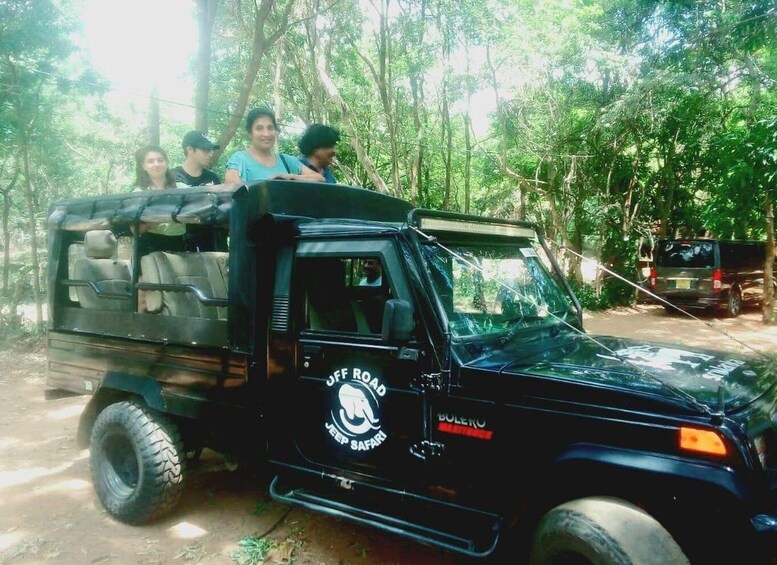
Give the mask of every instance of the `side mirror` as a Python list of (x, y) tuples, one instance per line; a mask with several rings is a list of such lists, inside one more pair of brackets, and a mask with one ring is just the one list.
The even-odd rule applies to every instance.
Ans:
[(385, 302), (384, 308), (382, 330), (382, 340), (385, 342), (408, 342), (415, 327), (412, 305), (408, 301), (400, 299), (390, 299)]

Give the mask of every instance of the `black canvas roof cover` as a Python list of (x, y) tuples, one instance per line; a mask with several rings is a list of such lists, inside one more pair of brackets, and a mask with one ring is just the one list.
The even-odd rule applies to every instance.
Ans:
[(370, 190), (351, 186), (316, 183), (304, 183), (296, 181), (260, 181), (249, 185), (235, 194), (235, 199), (243, 200), (260, 215), (269, 213), (318, 218), (340, 218), (399, 223), (404, 223), (413, 207), (409, 202)]
[(234, 197), (255, 208), (258, 216), (267, 213), (318, 218), (344, 218), (396, 222), (403, 222), (412, 207), (408, 202), (362, 188), (337, 185), (291, 181), (273, 180), (254, 183), (247, 187), (239, 185), (223, 185), (154, 191), (142, 191), (102, 196), (61, 200), (51, 205), (48, 218), (49, 229), (81, 231), (133, 224), (138, 221), (147, 223), (176, 222), (187, 224), (227, 224)]

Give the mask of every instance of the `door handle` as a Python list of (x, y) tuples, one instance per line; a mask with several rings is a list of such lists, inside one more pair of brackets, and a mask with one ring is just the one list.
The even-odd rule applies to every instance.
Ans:
[(400, 347), (396, 354), (397, 359), (404, 360), (417, 361), (421, 353), (420, 350), (412, 348), (406, 347)]

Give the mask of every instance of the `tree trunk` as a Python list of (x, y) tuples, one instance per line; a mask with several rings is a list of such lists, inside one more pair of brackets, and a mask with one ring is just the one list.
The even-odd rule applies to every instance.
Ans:
[(152, 87), (151, 94), (149, 98), (148, 117), (148, 143), (152, 145), (160, 146), (160, 106), (158, 88), (156, 81)]
[(377, 78), (378, 87), (385, 117), (391, 152), (390, 162), (391, 170), (391, 185), (393, 196), (402, 197), (401, 183), (399, 172), (399, 164), (400, 160), (397, 142), (396, 120), (393, 104), (392, 88), (393, 83), (391, 68), (393, 55), (391, 37), (388, 23), (390, 4), (390, 0), (383, 0), (381, 4), (382, 12), (380, 16), (380, 22), (378, 40), (378, 49), (379, 63)]
[[(424, 72), (415, 64), (408, 70), (412, 99), (413, 123), (417, 134), (412, 158), (410, 180), (410, 201), (414, 204), (418, 203), (421, 190), (421, 166), (423, 158), (423, 149), (424, 123), (421, 110), (424, 103)], [(415, 43), (419, 47), (423, 45), (425, 33), (426, 9), (426, 0), (421, 0), (419, 24), (419, 33)], [(407, 59), (412, 60), (411, 56), (406, 52)]]
[(418, 203), (419, 198), (421, 175), (421, 167), (423, 147), (423, 135), (424, 129), (421, 117), (420, 107), (423, 103), (422, 99), (423, 95), (423, 77), (417, 77), (413, 72), (410, 77), (410, 81), (413, 104), (413, 121), (417, 132), (411, 168), (410, 183), (410, 201), (414, 204)]
[(378, 15), (379, 19), (378, 31), (376, 35), (377, 67), (371, 59), (351, 39), (351, 44), (356, 55), (363, 61), (375, 83), (381, 104), (390, 148), (390, 193), (397, 197), (402, 197), (401, 179), (399, 173), (399, 164), (401, 160), (398, 151), (396, 119), (393, 105), (391, 64), (393, 56), (391, 38), (389, 29), (388, 16), (390, 0), (382, 0)]
[(40, 273), (38, 251), (37, 228), (36, 216), (37, 212), (33, 185), (30, 175), (29, 150), (26, 135), (22, 132), (21, 141), (21, 148), (23, 168), (25, 201), (27, 205), (28, 219), (28, 228), (30, 232), (31, 247), (33, 295), (35, 305), (36, 319), (36, 323), (39, 329), (42, 329), (43, 322), (42, 303), (42, 296), (40, 280)]
[[(499, 163), (501, 172), (516, 182), (517, 188), (520, 192), (521, 204), (521, 219), (525, 219), (526, 214), (525, 203), (523, 200), (523, 193), (529, 184), (526, 178), (509, 167), (507, 155), (508, 144), (507, 133), (507, 118), (499, 92), (499, 86), (496, 69), (491, 60), (490, 50), (490, 46), (486, 45), (486, 62), (489, 73), (490, 83), (495, 96), (497, 120), (498, 121), (500, 136), (500, 151), (497, 159)], [(539, 186), (538, 180), (535, 175), (535, 187)]]
[(208, 133), (208, 113), (211, 55), (211, 40), (217, 5), (217, 0), (196, 0), (197, 6), (198, 30), (198, 46), (195, 99), (195, 129)]
[(468, 36), (465, 43), (466, 51), (466, 75), (467, 79), (466, 88), (466, 111), (463, 120), (465, 140), (465, 156), (464, 179), (464, 213), (470, 213), (471, 201), (471, 179), (472, 157), (473, 146), (471, 137), (474, 132), (472, 128), (471, 118), (472, 90), (469, 80), (471, 76), (470, 54), (470, 44)]
[(378, 192), (389, 193), (389, 189), (379, 174), (372, 160), (359, 139), (350, 108), (339, 92), (338, 88), (327, 72), (323, 65), (323, 58), (319, 58), (317, 68), (320, 81), (330, 97), (333, 103), (339, 107), (341, 114), (343, 123), (348, 134), (348, 139), (355, 151), (358, 159), (368, 177), (372, 182)]
[(443, 200), (442, 205), (442, 210), (449, 210), (451, 197), (451, 164), (452, 138), (450, 120), (448, 107), (447, 78), (443, 78), (442, 95), (442, 113), (441, 117), (443, 154), (444, 170)]
[(441, 132), (443, 152), (444, 172), (443, 195), (442, 210), (450, 210), (451, 206), (451, 185), (452, 129), (449, 112), (449, 91), (450, 31), (447, 21), (443, 23), (443, 13), (441, 8), (438, 13), (438, 29), (443, 30), (442, 37), (442, 53), (443, 73), (441, 89)]
[(774, 221), (774, 213), (771, 195), (767, 189), (765, 198), (766, 234), (767, 232), (766, 248), (764, 286), (764, 294), (762, 320), (765, 324), (777, 324), (777, 307), (775, 299), (774, 285), (775, 285), (773, 273), (774, 266), (775, 252)]
[(282, 109), (281, 84), (283, 75), (284, 59), (283, 41), (279, 41), (277, 44), (274, 76), (273, 83), (273, 108), (277, 119), (283, 123), (282, 117), (283, 107)]
[(8, 191), (2, 191), (3, 203), (3, 210), (2, 229), (4, 246), (3, 253), (3, 265), (2, 294), (3, 297), (8, 297), (9, 285), (10, 261), (10, 235), (8, 218), (9, 218), (11, 203), (10, 195)]
[(2, 292), (2, 297), (9, 297), (10, 255), (10, 238), (9, 219), (11, 208), (11, 193), (16, 184), (19, 175), (18, 160), (15, 163), (14, 173), (8, 185), (4, 190), (0, 191), (3, 199), (3, 207), (2, 230), (4, 247), (3, 252), (3, 269)]
[(673, 208), (676, 185), (676, 176), (674, 170), (674, 157), (676, 153), (676, 142), (679, 135), (679, 130), (675, 135), (674, 139), (666, 149), (664, 157), (664, 163), (661, 176), (664, 181), (664, 190), (659, 192), (663, 194), (663, 198), (659, 203), (660, 219), (660, 224), (659, 235), (664, 236), (670, 235), (669, 226), (672, 208)]
[(563, 246), (570, 249), (576, 249), (569, 237), (566, 227), (566, 222), (563, 220), (561, 212), (559, 211), (554, 192), (555, 181), (558, 176), (558, 172), (552, 156), (548, 156), (547, 165), (548, 174), (547, 181), (547, 190), (543, 191), (543, 194), (547, 203), (550, 214), (550, 222), (554, 233), (551, 237), (559, 237)]
[(251, 58), (244, 74), (237, 100), (233, 108), (228, 122), (219, 137), (218, 143), (221, 147), (214, 152), (214, 163), (218, 160), (225, 147), (229, 144), (237, 131), (243, 119), (254, 83), (263, 58), (268, 48), (278, 41), (288, 28), (288, 18), (294, 4), (293, 0), (289, 1), (279, 19), (276, 30), (270, 38), (265, 35), (265, 26), (272, 10), (275, 0), (261, 0), (256, 9), (254, 25), (254, 34)]
[[(583, 198), (576, 198), (575, 203), (573, 208), (575, 217), (573, 233), (570, 242), (572, 248), (576, 253), (583, 254), (583, 243), (584, 239), (583, 226), (583, 216), (585, 212), (583, 208)], [(580, 256), (573, 254), (569, 259), (570, 265), (570, 273), (574, 278), (577, 283), (582, 284), (583, 282), (582, 260)]]
[(466, 154), (465, 159), (464, 186), (464, 213), (470, 213), (471, 187), (471, 165), (472, 157), (471, 128), (469, 109), (464, 117), (465, 145)]

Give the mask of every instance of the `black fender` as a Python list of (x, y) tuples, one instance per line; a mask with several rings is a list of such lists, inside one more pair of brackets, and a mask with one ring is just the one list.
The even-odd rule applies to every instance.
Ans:
[(149, 407), (164, 413), (169, 412), (163, 393), (162, 387), (158, 381), (152, 378), (122, 373), (108, 372), (102, 380), (99, 387), (85, 407), (80, 418), (77, 434), (77, 445), (82, 449), (88, 446), (92, 427), (97, 416), (107, 405), (130, 398), (140, 399)]
[[(740, 469), (731, 458), (719, 462), (675, 454), (654, 452), (595, 444), (575, 444), (569, 446), (556, 457), (550, 484), (559, 485), (562, 492), (538, 502), (535, 508), (540, 516), (555, 506), (571, 500), (593, 496), (613, 496), (636, 505), (656, 519), (675, 539), (687, 554), (692, 563), (735, 562), (736, 548), (749, 547), (757, 554), (761, 549), (761, 542), (755, 538), (754, 517), (772, 508), (765, 493), (765, 486), (748, 467)], [(727, 539), (730, 545), (710, 544), (710, 540)]]
[(576, 444), (570, 446), (554, 460), (559, 473), (564, 467), (587, 466), (604, 467), (616, 472), (625, 472), (659, 480), (668, 487), (671, 481), (704, 489), (712, 489), (723, 495), (742, 502), (746, 504), (753, 500), (754, 493), (752, 486), (744, 483), (732, 468), (699, 460), (696, 461), (675, 456), (658, 454), (594, 444)]

